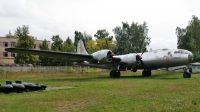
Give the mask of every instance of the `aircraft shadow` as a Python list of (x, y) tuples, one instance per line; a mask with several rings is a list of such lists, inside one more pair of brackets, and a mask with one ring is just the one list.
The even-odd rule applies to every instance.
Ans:
[(127, 75), (122, 76), (119, 78), (109, 78), (111, 77), (104, 75), (106, 76), (102, 76), (90, 77), (91, 76), (85, 77), (77, 77), (67, 78), (69, 77), (59, 78), (45, 79), (41, 79), (41, 80), (45, 81), (49, 82), (48, 81), (52, 82), (50, 81), (56, 81), (54, 82), (61, 81), (69, 81), (74, 82), (72, 81), (85, 82), (92, 81), (102, 79), (108, 80), (123, 79), (142, 79), (140, 80), (145, 79), (163, 79), (161, 80), (166, 79), (166, 80), (181, 79), (182, 77), (181, 75), (180, 77), (174, 76), (174, 74), (155, 74), (149, 77), (147, 75), (146, 77), (141, 75), (131, 75), (125, 76)]
[[(137, 75), (133, 76), (135, 75), (131, 76), (122, 76), (119, 78), (127, 78), (140, 79), (179, 79), (179, 78), (174, 76), (173, 78), (173, 75), (175, 74), (165, 74), (167, 75), (163, 74), (155, 74), (153, 75), (149, 76), (151, 77), (147, 76)], [(181, 77), (180, 76), (180, 78), (181, 78)]]

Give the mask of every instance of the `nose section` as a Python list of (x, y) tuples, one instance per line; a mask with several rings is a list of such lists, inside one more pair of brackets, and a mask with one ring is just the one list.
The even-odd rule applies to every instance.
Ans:
[(192, 62), (194, 58), (194, 55), (190, 52), (189, 51), (188, 58), (190, 62)]

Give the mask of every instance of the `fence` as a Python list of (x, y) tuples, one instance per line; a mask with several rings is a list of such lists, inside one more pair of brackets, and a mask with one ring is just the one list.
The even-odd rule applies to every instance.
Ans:
[(27, 72), (31, 71), (38, 72), (50, 72), (48, 71), (55, 72), (53, 71), (57, 72), (55, 71), (59, 72), (57, 71), (61, 72), (69, 70), (73, 70), (72, 69), (76, 71), (79, 71), (85, 69), (90, 69), (90, 67), (73, 66), (72, 66), (0, 66), (0, 70), (3, 70), (4, 72), (8, 71), (13, 72), (19, 72), (17, 71)]

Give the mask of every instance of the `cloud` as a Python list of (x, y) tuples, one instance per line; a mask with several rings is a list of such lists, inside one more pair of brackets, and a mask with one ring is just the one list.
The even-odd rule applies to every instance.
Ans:
[[(18, 26), (29, 25), (30, 34), (36, 37), (41, 40), (45, 39), (51, 40), (52, 35), (59, 35), (64, 40), (69, 37), (74, 40), (74, 30), (85, 32), (93, 36), (97, 30), (106, 29), (112, 36), (113, 34), (112, 30), (117, 26), (122, 26), (122, 21), (125, 22), (127, 21), (130, 25), (133, 22), (137, 22), (141, 25), (145, 20), (148, 24), (149, 31), (148, 35), (151, 39), (151, 45), (153, 49), (157, 49), (166, 47), (171, 48), (176, 48), (176, 37), (175, 30), (177, 26), (182, 27), (186, 27), (191, 19), (192, 15), (200, 16), (200, 9), (198, 5), (200, 2), (196, 0), (184, 0), (186, 1), (178, 0), (174, 1), (174, 0), (133, 0), (82, 0), (41, 0), (12, 0), (12, 2), (3, 0), (1, 0), (0, 9), (0, 36), (4, 36), (11, 30), (13, 34), (15, 30)], [(162, 44), (159, 42), (161, 40)]]

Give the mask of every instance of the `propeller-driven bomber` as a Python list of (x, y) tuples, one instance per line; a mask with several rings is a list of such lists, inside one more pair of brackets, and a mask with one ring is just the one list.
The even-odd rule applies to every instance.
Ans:
[[(107, 49), (100, 50), (91, 54), (88, 53), (82, 40), (79, 40), (77, 47), (77, 53), (61, 52), (52, 51), (38, 50), (27, 49), (15, 48), (5, 48), (5, 51), (13, 52), (18, 53), (30, 54), (37, 55), (46, 56), (50, 57), (63, 58), (67, 59), (75, 64), (83, 66), (87, 66), (106, 69), (110, 69), (110, 77), (120, 77), (120, 71), (124, 71), (129, 70), (135, 72), (139, 69), (143, 69), (142, 75), (145, 76), (151, 76), (151, 70), (156, 70), (160, 68), (166, 68), (178, 66), (185, 65), (189, 66), (193, 59), (193, 55), (190, 51), (182, 49), (176, 49), (170, 50), (166, 49), (156, 50), (152, 52), (135, 53), (131, 53), (122, 55), (119, 55), (115, 56), (113, 52), (111, 50)], [(191, 76), (189, 72), (184, 72), (183, 77), (186, 78), (190, 78), (190, 75)]]

